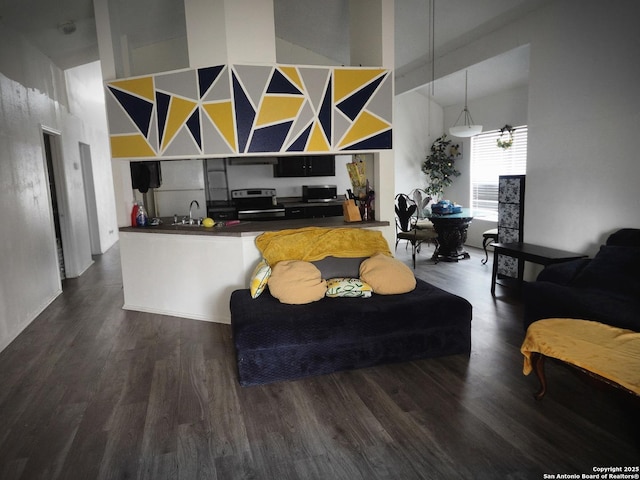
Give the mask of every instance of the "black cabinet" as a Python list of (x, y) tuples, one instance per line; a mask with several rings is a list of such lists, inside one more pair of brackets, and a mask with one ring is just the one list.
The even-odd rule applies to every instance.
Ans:
[(343, 215), (342, 204), (333, 204), (331, 205), (318, 205), (285, 207), (285, 218), (288, 219), (313, 218), (319, 218), (339, 216)]
[(318, 218), (338, 216), (343, 216), (343, 210), (342, 205), (327, 205), (325, 206), (321, 206), (307, 207), (307, 218)]
[(335, 155), (322, 155), (320, 156), (300, 156), (278, 157), (278, 160), (273, 169), (274, 177), (300, 177), (323, 176), (335, 176)]
[(307, 218), (306, 216), (306, 212), (304, 207), (286, 207), (285, 210), (285, 218), (288, 219), (294, 219)]

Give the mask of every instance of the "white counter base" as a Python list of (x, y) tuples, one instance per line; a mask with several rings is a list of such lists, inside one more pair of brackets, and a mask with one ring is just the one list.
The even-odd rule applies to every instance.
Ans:
[(254, 267), (260, 259), (260, 254), (255, 245), (255, 236), (236, 237), (158, 234), (149, 235), (130, 232), (120, 232), (120, 241), (124, 297), (124, 309), (222, 323), (230, 323), (229, 299), (232, 291), (247, 287)]

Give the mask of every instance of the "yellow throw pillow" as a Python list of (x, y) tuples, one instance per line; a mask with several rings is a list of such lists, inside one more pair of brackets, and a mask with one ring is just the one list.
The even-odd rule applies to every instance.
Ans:
[(272, 271), (266, 260), (262, 259), (256, 266), (252, 274), (250, 285), (250, 289), (251, 297), (255, 299), (263, 292), (266, 286)]
[(327, 289), (326, 296), (331, 298), (344, 297), (350, 297), (369, 298), (372, 294), (372, 287), (358, 278), (337, 277), (327, 280)]
[(285, 260), (277, 263), (272, 269), (271, 277), (269, 279), (269, 287), (270, 293), (282, 303), (291, 304), (305, 304), (322, 299), (325, 295), (327, 288), (326, 281), (321, 278), (321, 273), (319, 269), (309, 262), (296, 260)]
[(385, 295), (406, 293), (415, 289), (416, 281), (414, 274), (409, 267), (400, 261), (392, 257), (379, 253), (363, 261), (360, 266), (360, 278), (367, 283), (373, 288), (374, 293)]

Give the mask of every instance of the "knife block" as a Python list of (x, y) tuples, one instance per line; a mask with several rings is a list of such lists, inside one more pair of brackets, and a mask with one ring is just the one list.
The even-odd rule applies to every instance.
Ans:
[(344, 218), (346, 222), (358, 222), (362, 220), (359, 209), (356, 205), (353, 200), (345, 200), (343, 203), (343, 210)]

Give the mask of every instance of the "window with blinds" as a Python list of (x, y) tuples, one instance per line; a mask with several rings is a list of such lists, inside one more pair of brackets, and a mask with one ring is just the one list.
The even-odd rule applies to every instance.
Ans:
[(492, 131), (480, 134), (471, 138), (471, 191), (472, 207), (474, 211), (474, 216), (498, 220), (498, 176), (503, 175), (518, 175), (526, 173), (527, 140), (527, 126), (517, 126), (513, 132), (513, 144), (509, 149), (498, 148), (497, 141), (500, 137), (502, 141), (508, 140), (508, 133), (502, 136), (500, 130)]

